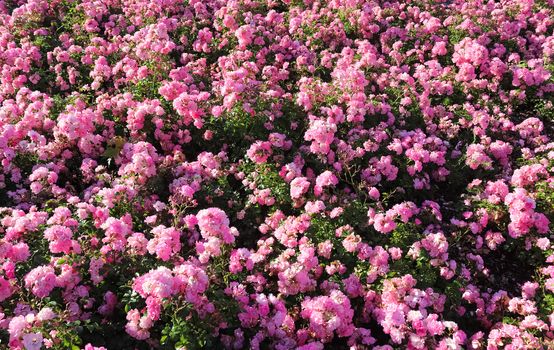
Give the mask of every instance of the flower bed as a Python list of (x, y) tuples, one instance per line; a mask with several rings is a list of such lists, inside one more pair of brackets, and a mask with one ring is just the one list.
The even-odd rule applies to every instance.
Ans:
[(453, 1), (273, 0), (85, 0), (0, 0), (0, 348), (21, 349), (329, 349), (552, 349), (554, 345), (554, 36), (554, 0)]

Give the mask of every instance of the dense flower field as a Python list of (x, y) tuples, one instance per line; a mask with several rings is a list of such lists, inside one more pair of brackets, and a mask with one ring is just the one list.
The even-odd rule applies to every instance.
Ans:
[(0, 349), (302, 349), (554, 349), (554, 62), (554, 0), (389, 0), (28, 0), (3, 0), (0, 5)]

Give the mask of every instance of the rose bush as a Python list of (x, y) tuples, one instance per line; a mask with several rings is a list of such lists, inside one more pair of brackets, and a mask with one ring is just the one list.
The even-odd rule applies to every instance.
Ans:
[(554, 0), (417, 0), (401, 1), (331, 0), (101, 0), (3, 0), (0, 9), (0, 345), (12, 349), (304, 349), (553, 349), (554, 339)]

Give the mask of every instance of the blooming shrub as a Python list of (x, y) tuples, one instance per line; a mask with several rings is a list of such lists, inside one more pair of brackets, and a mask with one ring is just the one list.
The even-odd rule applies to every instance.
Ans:
[(318, 0), (125, 0), (4, 0), (0, 8), (0, 349), (213, 349), (554, 349), (554, 0), (410, 0), (406, 1)]

